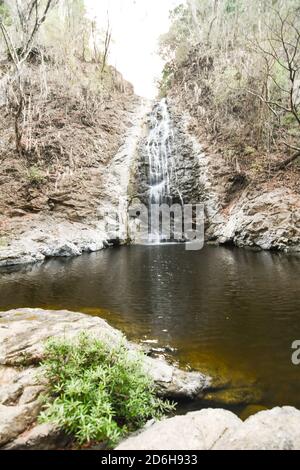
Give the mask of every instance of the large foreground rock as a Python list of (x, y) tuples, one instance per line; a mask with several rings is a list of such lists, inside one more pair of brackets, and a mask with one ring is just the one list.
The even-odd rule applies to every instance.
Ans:
[(229, 411), (223, 410), (218, 410), (209, 409), (190, 413), (184, 416), (179, 416), (156, 423), (151, 423), (140, 433), (127, 439), (118, 446), (116, 450), (207, 450), (212, 448), (220, 437), (229, 429), (233, 430), (237, 429), (241, 422), (239, 418)]
[(262, 411), (249, 418), (235, 430), (229, 429), (215, 445), (214, 449), (247, 450), (300, 450), (300, 411), (291, 407), (284, 407), (282, 408), (276, 408), (266, 411)]
[[(40, 408), (39, 396), (46, 386), (41, 380), (39, 372), (39, 364), (43, 357), (45, 341), (50, 338), (57, 337), (71, 338), (84, 331), (102, 340), (112, 348), (121, 342), (126, 345), (133, 355), (138, 351), (138, 346), (128, 342), (121, 332), (113, 328), (103, 319), (66, 311), (54, 311), (35, 309), (18, 309), (0, 314), (0, 447), (5, 445), (9, 448), (52, 448), (57, 442), (59, 435), (57, 430), (39, 427), (29, 430), (35, 424)], [(145, 368), (153, 378), (159, 394), (175, 399), (201, 397), (205, 390), (209, 388), (211, 382), (210, 378), (200, 373), (182, 371), (169, 364), (163, 359), (145, 357), (144, 364)]]
[(224, 450), (300, 450), (300, 411), (290, 407), (284, 407), (258, 413), (243, 422), (231, 412), (219, 409), (208, 409), (190, 413), (185, 416), (179, 416), (160, 422), (148, 425), (142, 432), (125, 440), (118, 446), (117, 450)]

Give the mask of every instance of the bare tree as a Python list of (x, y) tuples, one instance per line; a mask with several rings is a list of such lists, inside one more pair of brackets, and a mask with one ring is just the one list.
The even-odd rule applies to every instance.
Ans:
[(103, 73), (104, 69), (105, 69), (109, 52), (112, 36), (112, 32), (110, 24), (109, 18), (108, 16), (107, 25), (105, 36), (104, 49), (102, 65), (101, 73)]
[(24, 91), (24, 72), (23, 67), (32, 51), (33, 45), (41, 26), (45, 21), (50, 10), (53, 6), (57, 4), (57, 0), (48, 0), (44, 1), (38, 0), (16, 0), (17, 13), (22, 32), (22, 36), (18, 45), (14, 41), (9, 31), (4, 22), (4, 18), (0, 15), (0, 28), (6, 47), (8, 54), (14, 65), (15, 71), (11, 78), (11, 85), (16, 89), (13, 93), (12, 106), (14, 113), (16, 147), (18, 154), (22, 153), (22, 140), (23, 130), (21, 120), (26, 104), (26, 95)]
[[(268, 30), (268, 35), (266, 39), (262, 41), (258, 39), (251, 42), (253, 48), (256, 53), (260, 55), (264, 63), (264, 74), (265, 76), (263, 93), (250, 88), (246, 90), (265, 104), (268, 108), (276, 117), (280, 121), (281, 116), (287, 114), (293, 117), (296, 123), (300, 126), (300, 29), (297, 25), (297, 15), (299, 12), (282, 16), (279, 11), (275, 11), (277, 22), (275, 26), (266, 25)], [(288, 141), (288, 135), (285, 135), (283, 142), (288, 148), (296, 152), (283, 162), (278, 165), (279, 170), (296, 160), (300, 155), (300, 147)], [(278, 70), (285, 77), (284, 84), (278, 77)]]

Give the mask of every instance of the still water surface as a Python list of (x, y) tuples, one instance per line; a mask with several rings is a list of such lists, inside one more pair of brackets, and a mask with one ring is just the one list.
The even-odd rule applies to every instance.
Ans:
[(158, 346), (170, 346), (175, 349), (174, 356), (183, 365), (228, 378), (237, 383), (253, 383), (263, 393), (257, 404), (269, 407), (276, 405), (292, 405), (300, 408), (300, 367), (291, 365), (292, 341), (300, 338), (300, 257), (275, 253), (257, 252), (228, 248), (208, 247), (198, 252), (187, 252), (182, 245), (131, 247), (106, 250), (99, 253), (71, 259), (57, 259), (38, 265), (0, 270), (0, 310), (18, 307), (38, 307), (75, 310), (104, 317), (113, 325), (123, 330), (131, 339), (158, 340)]

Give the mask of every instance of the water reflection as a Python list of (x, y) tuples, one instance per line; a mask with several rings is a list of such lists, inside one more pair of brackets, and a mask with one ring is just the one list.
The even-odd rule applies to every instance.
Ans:
[(208, 247), (198, 252), (187, 252), (182, 245), (167, 245), (162, 247), (155, 246), (120, 248), (68, 260), (58, 259), (42, 264), (13, 269), (1, 269), (0, 274), (0, 308), (35, 307), (68, 308), (106, 317), (112, 324), (123, 329), (133, 338), (149, 337), (159, 340), (160, 344), (177, 348), (177, 359), (193, 367), (236, 377), (243, 377), (250, 381), (259, 381), (264, 391), (263, 404), (267, 406), (289, 404), (300, 407), (300, 369), (291, 364), (291, 343), (300, 337), (300, 306), (299, 285), (300, 271), (299, 258), (282, 254), (213, 247)]

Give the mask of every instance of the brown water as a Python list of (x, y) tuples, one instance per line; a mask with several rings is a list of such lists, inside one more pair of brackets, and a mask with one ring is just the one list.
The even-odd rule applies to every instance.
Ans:
[(18, 307), (38, 307), (65, 308), (102, 316), (113, 325), (122, 329), (131, 339), (157, 340), (159, 346), (170, 346), (176, 349), (174, 356), (180, 363), (230, 380), (235, 384), (251, 384), (262, 393), (255, 404), (270, 407), (276, 405), (292, 405), (300, 408), (300, 366), (293, 366), (291, 360), (291, 346), (293, 341), (300, 338), (300, 258), (283, 254), (214, 247), (208, 247), (198, 252), (187, 252), (182, 245), (131, 247), (107, 250), (99, 253), (66, 260), (57, 259), (38, 265), (0, 270), (0, 310)]

